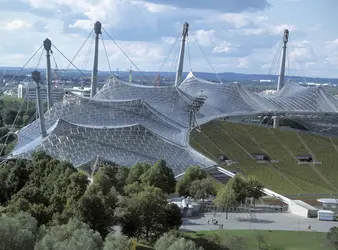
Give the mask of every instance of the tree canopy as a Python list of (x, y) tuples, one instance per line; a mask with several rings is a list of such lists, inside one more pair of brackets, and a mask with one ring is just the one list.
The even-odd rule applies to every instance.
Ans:
[(244, 203), (247, 198), (251, 198), (258, 199), (263, 195), (262, 190), (264, 187), (259, 181), (251, 177), (247, 180), (241, 175), (237, 174), (227, 182), (227, 184), (217, 192), (217, 195), (214, 201), (217, 207), (226, 208), (226, 218), (228, 214), (228, 207), (235, 207), (240, 204)]
[(191, 166), (186, 170), (184, 174), (181, 178), (177, 183), (176, 187), (176, 191), (179, 195), (184, 196), (191, 196), (190, 189), (192, 183), (196, 180), (201, 180), (207, 178), (207, 175), (205, 171), (203, 170), (198, 166)]
[[(30, 160), (11, 160), (0, 164), (0, 183), (2, 187), (0, 193), (1, 210), (6, 216), (2, 223), (15, 231), (21, 225), (15, 216), (23, 212), (30, 216), (32, 225), (29, 230), (24, 228), (18, 231), (18, 238), (16, 242), (27, 241), (28, 249), (86, 249), (107, 249), (118, 244), (129, 246), (131, 241), (127, 237), (134, 237), (154, 241), (164, 233), (172, 229), (178, 229), (182, 223), (180, 210), (177, 205), (168, 203), (167, 195), (174, 192), (176, 183), (173, 172), (164, 161), (158, 161), (152, 166), (141, 162), (131, 168), (121, 167), (114, 165), (104, 164), (99, 166), (90, 185), (88, 178), (88, 173), (76, 170), (70, 163), (57, 160), (42, 152), (35, 152)], [(114, 233), (115, 225), (121, 225), (123, 236)], [(0, 229), (0, 237), (9, 237), (6, 233)], [(16, 243), (9, 241), (9, 245), (14, 244), (11, 249), (16, 249)]]
[(0, 216), (0, 250), (21, 250), (24, 245), (26, 250), (34, 250), (35, 238), (37, 231), (37, 221), (28, 214), (26, 213), (19, 213), (13, 216)]
[(96, 232), (92, 229), (86, 224), (75, 219), (70, 219), (67, 224), (54, 226), (48, 229), (42, 230), (40, 237), (41, 239), (37, 242), (35, 246), (35, 250), (65, 250), (72, 249), (95, 250), (101, 250), (103, 245), (103, 241), (99, 233)]
[[(132, 194), (130, 196), (126, 197), (119, 202), (117, 212), (118, 221), (124, 234), (130, 237), (144, 238), (148, 240), (157, 238), (164, 233), (172, 229), (176, 229), (183, 223), (180, 219), (180, 213), (179, 209), (175, 209), (173, 205), (169, 206), (165, 196), (161, 189), (151, 186), (147, 186), (144, 191)], [(177, 218), (174, 220), (170, 219), (172, 218)]]

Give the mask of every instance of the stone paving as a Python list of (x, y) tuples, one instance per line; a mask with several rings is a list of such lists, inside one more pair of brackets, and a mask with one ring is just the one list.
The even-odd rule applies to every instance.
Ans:
[(310, 223), (312, 231), (323, 232), (327, 232), (332, 226), (338, 226), (338, 222), (320, 221), (316, 218), (303, 218), (287, 213), (262, 213), (252, 214), (251, 219), (249, 213), (228, 213), (228, 219), (225, 219), (225, 213), (217, 213), (214, 218), (214, 213), (207, 213), (198, 218), (184, 218), (181, 228), (182, 231), (190, 231), (213, 230), (218, 230), (220, 226), (209, 224), (207, 223), (208, 219), (216, 218), (218, 220), (218, 224), (223, 224), (225, 230), (226, 229), (267, 230), (279, 230), (302, 231), (308, 231), (308, 226)]

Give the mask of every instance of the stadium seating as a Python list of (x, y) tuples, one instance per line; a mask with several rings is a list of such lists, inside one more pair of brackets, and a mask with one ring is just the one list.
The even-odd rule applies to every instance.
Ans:
[[(288, 130), (267, 128), (262, 126), (224, 122), (219, 120), (208, 123), (201, 127), (201, 132), (195, 131), (192, 132), (190, 142), (191, 146), (213, 160), (218, 161), (220, 165), (229, 170), (235, 170), (240, 172), (245, 175), (252, 175), (259, 179), (266, 187), (282, 194), (304, 194), (308, 195), (317, 194), (328, 194), (335, 193), (338, 184), (335, 184), (335, 179), (338, 174), (338, 167), (334, 167), (338, 164), (338, 153), (329, 138), (316, 135)], [(315, 164), (311, 163), (299, 164), (296, 158), (297, 155), (313, 154), (314, 160), (323, 164)], [(257, 153), (267, 154), (274, 161), (263, 163), (257, 162), (250, 154)], [(219, 155), (224, 155), (239, 163), (228, 166), (219, 160)], [(338, 138), (332, 141), (338, 143)]]

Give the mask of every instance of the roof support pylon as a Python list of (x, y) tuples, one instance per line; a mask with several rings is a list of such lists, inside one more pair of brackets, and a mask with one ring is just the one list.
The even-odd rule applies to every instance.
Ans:
[(48, 38), (44, 40), (43, 44), (46, 51), (46, 65), (47, 63), (46, 74), (47, 92), (47, 106), (48, 110), (52, 107), (53, 103), (52, 90), (52, 75), (50, 57), (52, 52), (51, 47), (52, 43), (51, 42)]
[(90, 96), (91, 98), (95, 96), (97, 90), (97, 86), (98, 78), (97, 79), (98, 71), (98, 60), (99, 42), (99, 35), (102, 34), (101, 28), (101, 24), (98, 20), (94, 25), (95, 39), (95, 40), (94, 61), (92, 74), (91, 85), (91, 89)]
[[(285, 74), (286, 56), (287, 45), (289, 36), (289, 30), (285, 29), (284, 31), (283, 42), (282, 56), (281, 60), (279, 76), (278, 75), (277, 92), (278, 92), (283, 88), (284, 84)], [(273, 128), (275, 128), (279, 127), (279, 117), (278, 117), (275, 115), (273, 122)]]
[(182, 82), (183, 67), (184, 61), (185, 47), (186, 39), (188, 35), (189, 25), (186, 21), (183, 26), (182, 35), (182, 39), (180, 53), (178, 61), (178, 65), (176, 75), (175, 82), (175, 86), (178, 87), (179, 87)]
[(32, 78), (36, 84), (36, 89), (37, 107), (38, 111), (40, 120), (41, 134), (42, 137), (46, 137), (47, 134), (45, 124), (44, 115), (43, 104), (41, 98), (40, 83), (41, 79), (41, 75), (39, 71), (35, 70), (36, 71), (32, 72)]
[(284, 85), (285, 72), (286, 58), (286, 52), (288, 40), (289, 34), (289, 32), (286, 28), (284, 31), (283, 43), (282, 58), (281, 62), (279, 75), (278, 77), (277, 92), (281, 90)]

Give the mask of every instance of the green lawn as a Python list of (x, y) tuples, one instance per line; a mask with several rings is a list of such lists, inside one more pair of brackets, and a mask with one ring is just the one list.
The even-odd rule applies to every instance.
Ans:
[[(190, 238), (204, 247), (205, 250), (229, 249), (244, 250), (255, 250), (259, 249), (274, 250), (322, 250), (320, 249), (331, 250), (335, 249), (326, 241), (326, 233), (312, 232), (275, 231), (255, 230), (220, 230), (216, 231), (204, 231), (188, 233), (183, 234), (188, 238)], [(261, 244), (261, 248), (259, 248), (259, 237)]]
[[(218, 155), (225, 155), (238, 163), (225, 168), (229, 170), (236, 170), (245, 175), (252, 175), (259, 179), (266, 187), (282, 194), (304, 194), (308, 195), (317, 194), (338, 194), (338, 182), (335, 181), (338, 174), (338, 139), (331, 140), (327, 137), (286, 130), (266, 128), (262, 126), (244, 124), (232, 123), (221, 121), (213, 121), (202, 126), (202, 132), (193, 131), (191, 135), (191, 145), (200, 152), (211, 159), (218, 161)], [(322, 164), (297, 164), (296, 155), (312, 154), (315, 160)], [(263, 163), (258, 163), (251, 156), (252, 153), (266, 153), (273, 159), (279, 162)], [(306, 149), (309, 148), (310, 152)]]

